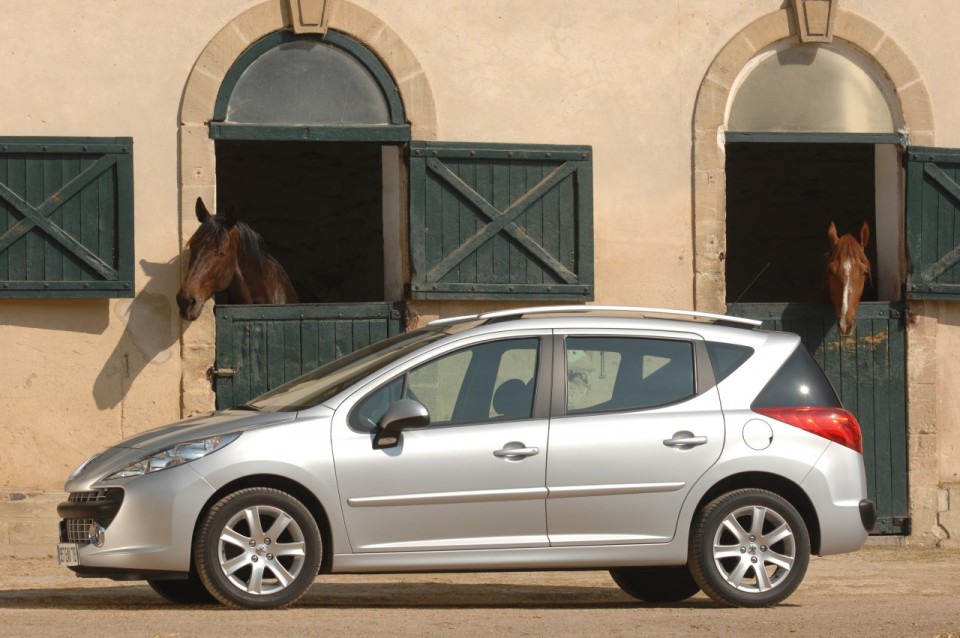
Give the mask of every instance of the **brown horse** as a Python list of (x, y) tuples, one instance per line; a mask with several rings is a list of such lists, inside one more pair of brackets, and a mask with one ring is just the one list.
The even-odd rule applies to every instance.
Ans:
[(196, 213), (200, 226), (187, 244), (190, 251), (189, 267), (181, 288), (176, 297), (182, 319), (193, 321), (200, 315), (204, 303), (216, 293), (226, 291), (229, 303), (244, 304), (274, 304), (297, 303), (298, 298), (289, 278), (281, 265), (264, 250), (261, 236), (243, 222), (238, 220), (228, 210), (223, 214), (211, 215), (199, 196), (196, 202)]
[(830, 296), (836, 312), (838, 329), (841, 336), (850, 336), (856, 331), (856, 313), (866, 282), (872, 282), (872, 266), (864, 251), (868, 243), (870, 232), (868, 224), (864, 222), (860, 230), (859, 242), (850, 232), (838, 238), (835, 224), (831, 222), (828, 231), (828, 237), (830, 248), (827, 258), (826, 278)]

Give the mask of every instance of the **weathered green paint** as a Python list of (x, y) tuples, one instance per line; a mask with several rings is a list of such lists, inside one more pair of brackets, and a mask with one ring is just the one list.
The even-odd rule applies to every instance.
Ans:
[(400, 333), (403, 329), (402, 304), (384, 303), (273, 305), (219, 305), (215, 307), (216, 325), (216, 363), (213, 370), (232, 370), (233, 376), (217, 375), (215, 379), (216, 402), (218, 410), (241, 404), (304, 373), (375, 342)]
[(132, 138), (37, 138), (0, 138), (0, 297), (132, 297), (134, 293), (133, 189)]
[(592, 149), (588, 146), (521, 145), (423, 142), (410, 143), (410, 242), (412, 273), (409, 293), (414, 299), (593, 299)]
[(807, 304), (730, 304), (728, 314), (763, 320), (763, 328), (796, 333), (823, 369), (840, 396), (845, 408), (854, 413), (862, 428), (868, 492), (878, 505), (878, 522), (873, 534), (909, 534), (909, 505), (908, 500), (905, 383), (905, 356), (906, 346), (903, 303), (865, 302), (858, 307), (856, 334), (844, 339), (838, 335), (833, 307)]
[(906, 154), (907, 178), (905, 224), (907, 239), (908, 272), (906, 289), (909, 299), (960, 299), (960, 203), (960, 149), (950, 149), (911, 147)]
[(210, 138), (217, 140), (271, 141), (366, 142), (397, 143), (409, 141), (411, 137), (411, 126), (405, 125), (366, 126), (362, 125), (336, 126), (296, 126), (223, 123), (210, 123)]
[(907, 135), (898, 133), (812, 133), (790, 132), (741, 132), (729, 131), (724, 134), (726, 143), (745, 142), (770, 143), (833, 143), (856, 144), (894, 144), (906, 147), (907, 141)]

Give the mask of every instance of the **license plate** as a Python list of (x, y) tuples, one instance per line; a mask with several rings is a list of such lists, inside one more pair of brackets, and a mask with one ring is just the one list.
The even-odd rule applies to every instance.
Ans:
[(60, 543), (57, 547), (58, 564), (62, 566), (79, 566), (78, 549), (78, 545), (75, 543)]

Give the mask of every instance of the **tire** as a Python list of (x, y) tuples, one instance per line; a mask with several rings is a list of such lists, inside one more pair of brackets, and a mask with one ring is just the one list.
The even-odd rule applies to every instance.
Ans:
[(216, 598), (208, 591), (195, 573), (191, 572), (190, 577), (185, 580), (149, 580), (148, 584), (155, 592), (168, 601), (176, 604), (197, 605), (209, 605), (218, 603)]
[(700, 587), (693, 578), (687, 566), (654, 566), (652, 567), (631, 567), (610, 569), (610, 574), (618, 586), (627, 594), (642, 601), (655, 603), (678, 602), (691, 597), (700, 591)]
[(784, 600), (798, 587), (804, 576), (809, 562), (810, 550), (809, 534), (802, 518), (793, 506), (779, 495), (761, 489), (742, 489), (722, 495), (703, 508), (694, 521), (689, 552), (691, 574), (702, 590), (715, 601), (730, 607), (761, 607), (774, 605)]
[(199, 578), (212, 595), (228, 607), (258, 609), (285, 607), (295, 602), (305, 594), (318, 573), (322, 555), (322, 540), (317, 524), (309, 510), (292, 495), (270, 488), (248, 488), (229, 494), (213, 505), (201, 520), (194, 547), (194, 558)]

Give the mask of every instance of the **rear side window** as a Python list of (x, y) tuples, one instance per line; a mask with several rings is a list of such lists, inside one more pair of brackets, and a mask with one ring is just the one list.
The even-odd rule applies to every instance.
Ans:
[(802, 346), (798, 347), (753, 402), (751, 408), (796, 407), (816, 407), (843, 408), (832, 386), (816, 362)]
[(724, 343), (707, 342), (706, 346), (713, 370), (716, 384), (722, 381), (737, 369), (753, 355), (755, 349), (745, 346)]
[(582, 414), (647, 409), (678, 402), (696, 395), (693, 345), (686, 341), (662, 339), (622, 337), (570, 337), (566, 339), (567, 395), (567, 414)]

